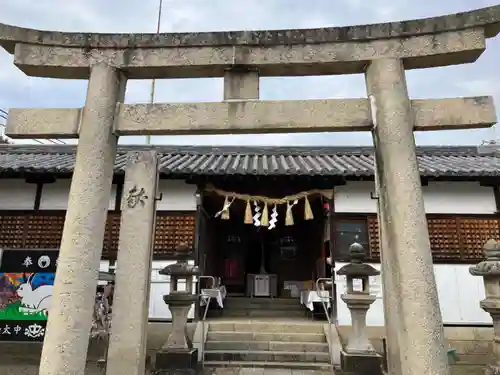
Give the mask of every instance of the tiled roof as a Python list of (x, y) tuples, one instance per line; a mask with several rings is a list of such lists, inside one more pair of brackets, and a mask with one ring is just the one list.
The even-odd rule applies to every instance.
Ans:
[[(126, 164), (127, 152), (152, 149), (157, 150), (160, 155), (160, 173), (180, 177), (188, 175), (276, 175), (337, 176), (373, 176), (373, 149), (368, 147), (226, 147), (189, 146), (184, 147), (170, 146), (120, 146), (115, 165), (115, 173), (122, 173)], [(500, 176), (500, 153), (479, 151), (477, 147), (420, 147), (417, 153), (422, 176), (469, 177)], [(66, 174), (72, 172), (75, 161), (75, 146), (63, 146), (0, 145), (0, 172), (21, 173), (47, 173)]]

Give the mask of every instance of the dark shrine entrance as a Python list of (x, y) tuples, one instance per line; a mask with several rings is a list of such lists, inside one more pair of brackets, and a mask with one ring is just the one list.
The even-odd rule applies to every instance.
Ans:
[[(221, 193), (236, 193), (269, 198), (281, 198), (295, 194), (301, 194), (305, 190), (276, 189), (276, 185), (263, 189), (250, 189), (244, 184), (233, 186), (223, 186), (204, 192), (203, 207), (205, 214), (205, 229), (200, 236), (200, 260), (205, 274), (220, 278), (220, 284), (226, 287), (228, 295), (254, 297), (271, 297), (300, 298), (300, 289), (313, 289), (317, 275), (317, 264), (325, 260), (325, 251), (323, 243), (325, 216), (324, 205), (327, 199), (319, 193), (303, 194), (300, 199), (280, 204), (267, 203), (267, 221), (264, 217), (265, 205), (264, 201), (228, 197)], [(233, 201), (225, 215), (219, 213), (226, 203)], [(266, 226), (257, 224), (254, 218), (257, 211), (261, 214), (260, 219), (262, 225), (265, 221)], [(269, 279), (267, 287), (259, 283), (262, 279)], [(276, 218), (274, 228), (271, 224), (272, 217)], [(290, 211), (287, 215), (287, 206)]]

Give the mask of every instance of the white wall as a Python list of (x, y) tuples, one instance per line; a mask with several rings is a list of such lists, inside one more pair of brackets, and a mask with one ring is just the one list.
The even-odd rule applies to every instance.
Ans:
[[(153, 261), (152, 267), (150, 295), (149, 308), (149, 319), (162, 320), (171, 320), (171, 313), (168, 307), (163, 300), (163, 296), (170, 293), (170, 277), (161, 275), (160, 276), (159, 271), (168, 265), (176, 263), (175, 261)], [(195, 308), (193, 304), (188, 314), (188, 319), (194, 319)], [(179, 290), (185, 290), (185, 282), (183, 283), (179, 282)], [(195, 293), (194, 287), (196, 280), (194, 277), (193, 284), (193, 290)], [(194, 261), (188, 261), (189, 264), (194, 264)]]
[[(435, 182), (431, 181), (428, 185), (423, 187), (424, 201), (426, 213), (472, 214), (490, 214), (495, 213), (496, 207), (493, 190), (491, 187), (480, 186), (479, 182)], [(335, 201), (335, 211), (341, 213), (376, 213), (376, 200), (371, 199), (370, 193), (374, 191), (374, 183), (370, 181), (351, 181), (345, 185), (336, 187), (334, 195)]]
[[(479, 307), (479, 301), (484, 298), (484, 288), (482, 278), (471, 276), (468, 272), (469, 265), (457, 265), (435, 264), (434, 269), (444, 324), (491, 324), (491, 317)], [(423, 188), (425, 209), (427, 213), (469, 214), (491, 214), (496, 212), (496, 207), (493, 188), (481, 186), (478, 182), (431, 182)], [(362, 181), (358, 182), (353, 182), (335, 188), (335, 211), (341, 213), (376, 213), (376, 201), (370, 198), (370, 193), (374, 191), (374, 183)], [(372, 278), (372, 293), (377, 294), (377, 299), (371, 307), (367, 315), (367, 324), (383, 326), (384, 322), (384, 317), (382, 297), (383, 293), (380, 276)], [(344, 325), (350, 325), (351, 321), (349, 311), (345, 303), (340, 299), (340, 295), (345, 292), (345, 277), (337, 276), (338, 289), (337, 296), (339, 324)], [(337, 270), (346, 263), (336, 263)], [(376, 268), (380, 270), (380, 264), (371, 264)]]
[(334, 192), (334, 198), (335, 212), (344, 213), (376, 213), (376, 200), (372, 199), (370, 194), (374, 191), (374, 183), (370, 181), (351, 181), (353, 182), (348, 182), (344, 185), (335, 187)]
[(159, 190), (163, 196), (161, 201), (157, 202), (157, 210), (162, 211), (196, 211), (196, 200), (195, 196), (196, 190), (196, 185), (188, 184), (182, 180), (160, 180), (159, 185)]
[[(171, 320), (171, 313), (167, 306), (163, 300), (163, 296), (170, 293), (170, 278), (159, 274), (159, 271), (168, 265), (176, 263), (175, 261), (153, 261), (152, 264), (149, 309), (149, 319), (160, 320)], [(100, 262), (100, 271), (104, 272), (108, 272), (110, 267), (109, 261), (103, 261)], [(189, 320), (194, 318), (195, 310), (194, 304), (189, 312), (188, 316)], [(179, 282), (179, 290), (185, 290), (185, 283)], [(99, 281), (97, 285), (106, 285), (107, 281)], [(196, 279), (195, 277), (193, 280), (193, 291), (195, 292)], [(189, 264), (194, 264), (194, 261), (188, 261)]]
[(24, 179), (0, 179), (0, 210), (33, 210), (37, 185), (35, 184), (27, 184)]
[[(196, 211), (196, 201), (195, 197), (196, 187), (195, 185), (185, 183), (183, 180), (160, 180), (159, 187), (159, 191), (163, 196), (162, 200), (157, 203), (157, 210), (162, 211)], [(31, 210), (34, 206), (37, 184), (27, 184), (23, 179), (0, 179), (0, 210)], [(40, 210), (66, 210), (68, 202), (70, 183), (70, 179), (60, 179), (53, 183), (43, 185), (40, 206)], [(115, 209), (116, 185), (113, 185), (109, 204), (109, 210)]]
[[(485, 298), (485, 292), (482, 278), (470, 275), (468, 271), (469, 265), (457, 265), (435, 264), (434, 268), (441, 310), (444, 324), (491, 324), (491, 317), (479, 307), (479, 301)], [(367, 324), (373, 326), (384, 326), (383, 293), (381, 276), (370, 277), (371, 292), (377, 296), (377, 300), (373, 303), (368, 312), (367, 317)], [(346, 287), (345, 276), (340, 276), (336, 275), (337, 291), (338, 320), (340, 325), (351, 325), (351, 320), (349, 311), (345, 303), (341, 300), (340, 295), (344, 293)], [(336, 271), (347, 263), (336, 263)], [(380, 264), (372, 264), (373, 267), (380, 270)]]
[(491, 214), (496, 212), (496, 204), (492, 187), (482, 186), (477, 182), (459, 182), (438, 181), (434, 182), (429, 182), (429, 185), (423, 187), (425, 209), (427, 213), (473, 214)]
[[(162, 200), (157, 203), (157, 211), (196, 211), (195, 185), (186, 184), (183, 180), (160, 180), (159, 191), (163, 196)], [(0, 179), (0, 210), (32, 210), (34, 206), (37, 184), (28, 184), (22, 179)], [(153, 261), (152, 271), (151, 288), (149, 307), (149, 319), (167, 320), (171, 319), (171, 314), (163, 299), (163, 295), (168, 294), (170, 286), (169, 277), (159, 275), (158, 271), (167, 265), (176, 262), (170, 261)], [(40, 206), (40, 210), (67, 210), (70, 183), (70, 179), (61, 179), (52, 184), (43, 184)], [(109, 205), (110, 210), (115, 210), (116, 185), (113, 185)], [(109, 262), (102, 260), (100, 270), (106, 272), (109, 268)], [(194, 304), (187, 317), (194, 318)], [(186, 287), (181, 283), (179, 287), (182, 289)]]
[[(62, 180), (57, 180), (53, 183), (43, 185), (40, 204), (40, 210), (65, 210), (67, 209), (71, 179), (60, 179)], [(116, 185), (113, 184), (112, 187), (110, 199), (108, 209), (112, 210), (115, 208), (116, 192)]]
[[(160, 276), (159, 271), (168, 265), (176, 263), (176, 261), (153, 261), (152, 265), (149, 310), (149, 319), (160, 320), (171, 320), (171, 313), (167, 306), (163, 300), (163, 296), (170, 293), (170, 277), (161, 275)], [(109, 271), (109, 261), (101, 261), (100, 267), (100, 271), (107, 272)], [(189, 312), (188, 317), (190, 319), (194, 318), (195, 309), (194, 304)], [(185, 290), (185, 283), (179, 282), (179, 290)], [(107, 282), (101, 282), (100, 280), (99, 284), (103, 286)], [(194, 277), (193, 286), (193, 291), (195, 285), (196, 279)], [(194, 261), (188, 261), (189, 264), (194, 264)]]
[[(427, 213), (490, 214), (495, 212), (496, 208), (493, 190), (491, 187), (480, 186), (479, 182), (429, 182), (428, 186), (423, 187), (425, 207)], [(343, 186), (335, 187), (335, 211), (341, 213), (376, 213), (376, 201), (370, 198), (370, 193), (374, 191), (374, 184), (370, 181), (352, 181)], [(160, 180), (159, 189), (163, 196), (162, 200), (158, 202), (157, 209), (161, 211), (196, 211), (195, 185), (185, 183), (183, 180)], [(23, 179), (0, 179), (0, 210), (26, 210), (33, 209), (36, 191), (36, 184), (27, 184)], [(40, 207), (43, 210), (65, 210), (67, 206), (70, 183), (70, 179), (58, 180), (54, 183), (43, 185)], [(110, 201), (109, 209), (115, 209), (116, 186), (113, 184)]]

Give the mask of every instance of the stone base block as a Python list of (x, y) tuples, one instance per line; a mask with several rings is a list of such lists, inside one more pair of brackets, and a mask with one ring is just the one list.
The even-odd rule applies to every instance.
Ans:
[(191, 374), (196, 374), (199, 369), (198, 356), (198, 350), (194, 348), (193, 349), (179, 350), (161, 350), (156, 353), (155, 365), (154, 368), (153, 373), (158, 375)]
[(347, 374), (358, 375), (382, 375), (382, 357), (377, 354), (355, 354), (347, 353), (341, 350), (341, 370)]
[(493, 365), (487, 365), (485, 370), (485, 374), (488, 375), (500, 375), (500, 367)]

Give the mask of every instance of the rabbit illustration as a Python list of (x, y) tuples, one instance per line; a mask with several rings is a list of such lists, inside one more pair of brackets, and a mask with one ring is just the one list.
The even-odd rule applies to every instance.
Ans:
[(28, 277), (26, 282), (20, 285), (17, 290), (17, 294), (21, 299), (21, 305), (18, 311), (25, 312), (48, 312), (50, 305), (52, 295), (53, 285), (42, 285), (34, 289), (33, 288), (33, 280), (37, 273), (33, 273)]

